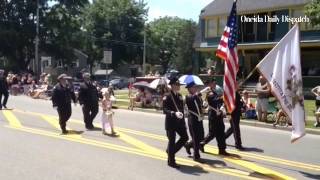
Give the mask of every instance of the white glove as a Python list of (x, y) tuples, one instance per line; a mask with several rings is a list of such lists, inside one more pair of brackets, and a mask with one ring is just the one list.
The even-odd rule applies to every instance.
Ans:
[(179, 119), (182, 119), (183, 117), (183, 113), (179, 112), (175, 112), (175, 116)]
[(220, 109), (220, 110), (223, 114), (225, 117), (226, 113), (226, 110), (223, 105)]
[(203, 107), (207, 107), (208, 106), (208, 102), (206, 101), (203, 102)]

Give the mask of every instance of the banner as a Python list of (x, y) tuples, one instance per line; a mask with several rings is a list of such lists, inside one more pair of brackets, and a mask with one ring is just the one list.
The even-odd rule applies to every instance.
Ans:
[(292, 121), (292, 129), (291, 142), (293, 142), (305, 135), (305, 119), (304, 100), (302, 82), (301, 70), (300, 49), (299, 26), (296, 24), (281, 40), (266, 56), (257, 66), (257, 67), (260, 72), (268, 81), (271, 86), (271, 90), (273, 94), (279, 101), (283, 110)]

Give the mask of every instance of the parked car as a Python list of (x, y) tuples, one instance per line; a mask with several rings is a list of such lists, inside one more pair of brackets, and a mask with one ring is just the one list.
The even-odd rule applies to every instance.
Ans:
[(99, 85), (103, 87), (109, 87), (110, 81), (108, 80), (100, 80), (102, 81), (98, 81)]
[(112, 85), (114, 89), (120, 89), (127, 88), (129, 84), (129, 80), (125, 78), (120, 78), (122, 79), (114, 79), (110, 81), (109, 85)]

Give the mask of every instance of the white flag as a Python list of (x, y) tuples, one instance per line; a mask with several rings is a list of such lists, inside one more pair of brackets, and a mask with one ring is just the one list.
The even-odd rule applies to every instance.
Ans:
[(291, 142), (293, 142), (305, 135), (305, 119), (304, 100), (302, 83), (301, 68), (300, 53), (300, 49), (299, 26), (296, 24), (266, 56), (257, 66), (257, 67), (260, 72), (268, 81), (271, 86), (271, 90), (273, 94), (279, 101), (283, 110), (288, 116), (292, 122), (292, 129)]

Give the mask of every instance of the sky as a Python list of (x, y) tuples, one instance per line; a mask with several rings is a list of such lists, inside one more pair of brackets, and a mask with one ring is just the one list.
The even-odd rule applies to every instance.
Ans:
[(147, 7), (149, 7), (148, 21), (152, 21), (153, 19), (165, 16), (177, 16), (181, 18), (190, 19), (197, 21), (200, 14), (200, 11), (213, 0), (145, 0), (146, 4), (147, 2)]
[[(156, 18), (167, 16), (177, 16), (181, 18), (187, 19), (191, 19), (197, 22), (200, 14), (200, 11), (213, 0), (144, 0), (145, 4), (146, 2), (149, 9), (148, 16), (148, 21), (152, 21)], [(54, 4), (54, 2), (51, 2), (50, 5)], [(92, 2), (92, 0), (88, 1)]]

